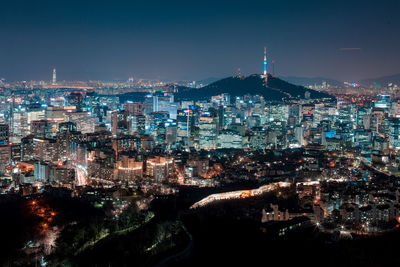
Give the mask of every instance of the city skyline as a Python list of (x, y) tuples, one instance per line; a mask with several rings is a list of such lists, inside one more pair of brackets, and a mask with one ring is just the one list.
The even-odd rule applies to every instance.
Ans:
[(399, 48), (400, 0), (305, 1), (287, 0), (214, 1), (60, 0), (3, 0), (0, 5), (0, 166), (0, 266), (246, 266), (259, 266), (260, 262), (274, 266), (396, 266), (400, 261), (397, 251), (400, 235), (400, 55)]
[(129, 77), (176, 80), (199, 80), (211, 77), (221, 77), (232, 76), (240, 67), (242, 74), (262, 73), (262, 64), (259, 60), (263, 47), (268, 46), (269, 59), (275, 61), (275, 71), (278, 76), (324, 77), (345, 81), (355, 81), (398, 73), (400, 68), (399, 53), (395, 45), (399, 40), (396, 30), (400, 25), (400, 21), (395, 11), (400, 7), (398, 1), (388, 1), (378, 5), (373, 1), (360, 1), (325, 3), (310, 1), (303, 2), (291, 1), (277, 2), (265, 1), (253, 1), (244, 7), (240, 1), (198, 2), (187, 5), (179, 1), (164, 3), (158, 1), (151, 3), (120, 1), (110, 7), (107, 2), (43, 1), (40, 5), (30, 1), (6, 1), (2, 7), (4, 13), (0, 21), (0, 33), (5, 41), (0, 44), (0, 76), (10, 80), (48, 80), (48, 72), (55, 67), (62, 73), (61, 80), (123, 80)]

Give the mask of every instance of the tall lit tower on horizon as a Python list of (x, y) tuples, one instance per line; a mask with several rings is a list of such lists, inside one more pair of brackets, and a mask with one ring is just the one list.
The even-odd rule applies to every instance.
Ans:
[(53, 71), (52, 80), (52, 84), (55, 85), (56, 85), (57, 80), (56, 79), (56, 68), (54, 68)]
[(268, 80), (267, 65), (267, 59), (266, 48), (264, 45), (264, 62), (263, 60), (264, 64), (264, 72), (265, 84), (267, 85)]

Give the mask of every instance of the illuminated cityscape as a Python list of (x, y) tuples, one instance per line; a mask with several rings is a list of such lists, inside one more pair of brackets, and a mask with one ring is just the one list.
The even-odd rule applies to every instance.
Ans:
[[(282, 266), (398, 266), (400, 259), (396, 252), (400, 236), (400, 73), (399, 57), (398, 36), (400, 2), (389, 0), (386, 4), (357, 0), (346, 3), (299, 4), (294, 0), (285, 4), (253, 2), (253, 7), (227, 1), (182, 4), (168, 1), (155, 7), (136, 1), (125, 5), (87, 1), (66, 3), (40, 2), (4, 3), (5, 15), (0, 20), (0, 80), (0, 154), (1, 266), (172, 266), (237, 265), (254, 266), (261, 262)], [(375, 43), (374, 38), (383, 40), (382, 31), (389, 36), (385, 44)], [(365, 18), (365, 14), (380, 18), (378, 23)], [(37, 20), (32, 20), (35, 11), (42, 16)], [(353, 17), (342, 14), (355, 10)]]

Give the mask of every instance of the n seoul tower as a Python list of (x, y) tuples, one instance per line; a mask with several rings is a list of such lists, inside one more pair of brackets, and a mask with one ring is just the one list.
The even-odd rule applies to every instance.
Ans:
[(267, 68), (267, 57), (266, 52), (266, 48), (264, 45), (264, 62), (263, 60), (264, 64), (264, 72), (265, 84), (267, 86), (268, 79)]

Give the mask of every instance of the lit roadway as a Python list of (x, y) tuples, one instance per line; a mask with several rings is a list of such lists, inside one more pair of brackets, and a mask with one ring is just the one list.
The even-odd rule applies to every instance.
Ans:
[(205, 206), (211, 203), (216, 202), (221, 200), (238, 199), (242, 199), (246, 198), (260, 195), (269, 192), (273, 191), (279, 188), (285, 187), (289, 187), (291, 183), (283, 182), (275, 182), (277, 183), (273, 183), (266, 185), (262, 186), (256, 189), (248, 190), (243, 190), (227, 192), (215, 194), (213, 194), (193, 204), (190, 208), (191, 209), (192, 209)]
[(364, 157), (360, 156), (352, 157), (343, 155), (343, 157), (350, 159), (356, 158), (362, 162), (367, 166), (380, 173), (388, 176), (391, 176), (391, 174), (382, 170), (379, 169), (374, 166), (373, 166), (372, 162), (367, 159)]
[(387, 172), (381, 170), (373, 166), (373, 165), (370, 161), (363, 157), (359, 157), (361, 156), (357, 157), (366, 165), (371, 168), (380, 173), (388, 176), (391, 176), (391, 174)]

